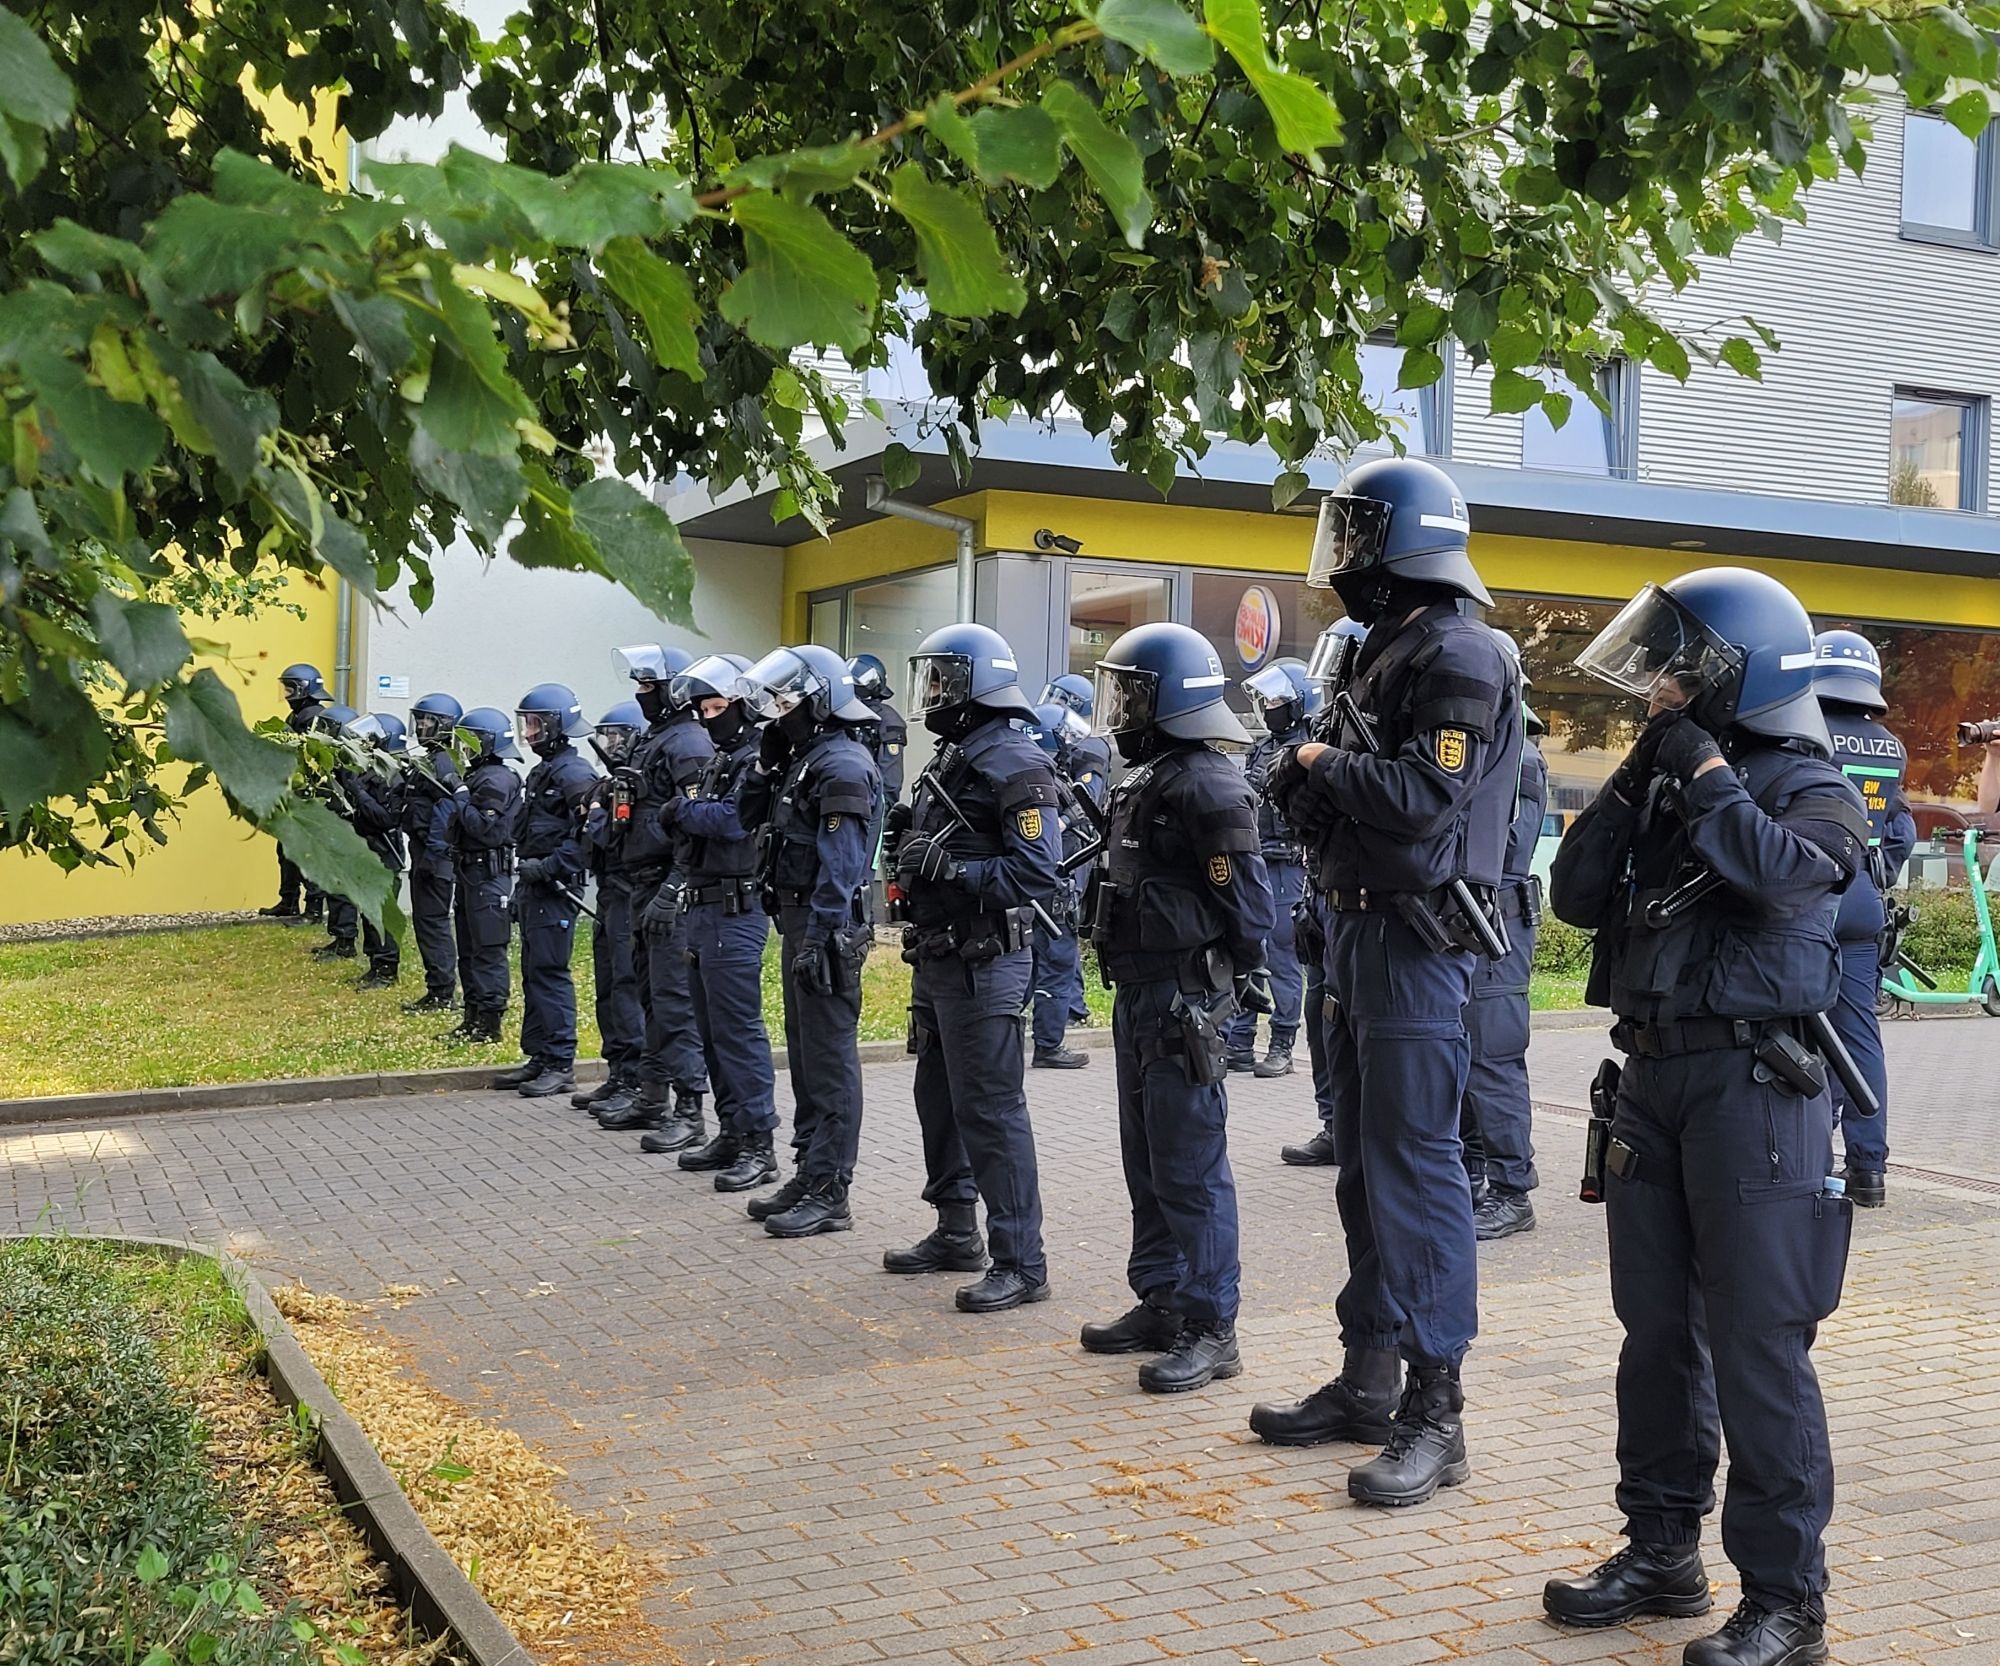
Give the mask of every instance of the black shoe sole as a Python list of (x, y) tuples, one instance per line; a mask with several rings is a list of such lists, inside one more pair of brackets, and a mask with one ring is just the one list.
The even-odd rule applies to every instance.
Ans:
[(977, 1273), (989, 1270), (991, 1265), (990, 1258), (982, 1255), (977, 1261), (967, 1258), (914, 1265), (890, 1266), (885, 1257), (883, 1271), (895, 1276), (916, 1276), (939, 1273)]
[(1850, 1192), (1848, 1196), (1851, 1203), (1857, 1208), (1874, 1209), (1886, 1207), (1886, 1194), (1870, 1196), (1863, 1196)]
[(1713, 1597), (1705, 1592), (1698, 1596), (1676, 1597), (1652, 1597), (1633, 1602), (1611, 1612), (1586, 1618), (1577, 1618), (1558, 1613), (1544, 1596), (1544, 1611), (1550, 1620), (1568, 1629), (1588, 1631), (1610, 1628), (1640, 1617), (1698, 1617), (1713, 1611)]
[(1385, 1419), (1379, 1430), (1365, 1430), (1358, 1432), (1351, 1428), (1342, 1428), (1321, 1433), (1303, 1434), (1266, 1433), (1258, 1429), (1254, 1422), (1250, 1423), (1251, 1432), (1265, 1444), (1288, 1447), (1307, 1448), (1333, 1444), (1350, 1444), (1380, 1448), (1387, 1443), (1393, 1425)]
[(1289, 1166), (1333, 1167), (1338, 1165), (1336, 1159), (1329, 1157), (1303, 1157), (1290, 1155), (1281, 1149), (1281, 1162)]
[(529, 1099), (538, 1099), (555, 1097), (556, 1095), (568, 1093), (573, 1087), (573, 1082), (565, 1082), (558, 1085), (543, 1089), (532, 1089), (526, 1084), (516, 1090), (519, 1096)]
[(1026, 1305), (1036, 1304), (1048, 1300), (1051, 1294), (1050, 1287), (1046, 1282), (1003, 1301), (969, 1304), (964, 1298), (964, 1292), (959, 1292), (955, 1297), (955, 1305), (959, 1312), (978, 1315), (1008, 1311)]
[(854, 1223), (851, 1217), (835, 1220), (821, 1221), (804, 1230), (786, 1230), (778, 1228), (774, 1223), (779, 1217), (771, 1216), (762, 1223), (770, 1236), (786, 1240), (796, 1240), (818, 1235), (849, 1231), (853, 1228)]
[(1475, 1225), (1475, 1240), (1481, 1243), (1494, 1242), (1533, 1231), (1538, 1224), (1534, 1216), (1511, 1224), (1502, 1229), (1493, 1231), (1481, 1231)]
[(1139, 1378), (1139, 1387), (1145, 1394), (1166, 1395), (1191, 1392), (1207, 1386), (1212, 1382), (1232, 1379), (1242, 1374), (1243, 1367), (1240, 1360), (1232, 1365), (1220, 1365), (1198, 1379), (1166, 1385), (1157, 1385), (1147, 1382), (1142, 1374)]
[(1348, 1495), (1352, 1501), (1365, 1506), (1390, 1509), (1406, 1508), (1429, 1501), (1442, 1488), (1460, 1486), (1470, 1479), (1471, 1472), (1469, 1460), (1445, 1467), (1429, 1487), (1419, 1491), (1401, 1494), (1373, 1493), (1355, 1487), (1352, 1476), (1348, 1479)]
[(1079, 1345), (1083, 1352), (1105, 1357), (1147, 1353), (1163, 1354), (1173, 1346), (1173, 1339), (1162, 1341), (1149, 1341), (1135, 1340), (1111, 1344), (1093, 1343), (1080, 1337)]
[(754, 1179), (725, 1183), (726, 1172), (717, 1173), (712, 1186), (717, 1192), (728, 1194), (741, 1192), (776, 1183), (778, 1179), (778, 1170), (774, 1167)]
[(1031, 1062), (1033, 1068), (1060, 1070), (1077, 1070), (1087, 1067), (1090, 1061), (1087, 1057), (1080, 1057), (1070, 1060), (1059, 1060), (1036, 1057)]

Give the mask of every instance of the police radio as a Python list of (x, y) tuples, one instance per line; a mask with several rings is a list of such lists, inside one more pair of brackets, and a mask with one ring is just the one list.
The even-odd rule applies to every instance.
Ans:
[(621, 827), (628, 825), (631, 820), (636, 799), (635, 774), (629, 770), (621, 769), (613, 773), (610, 779), (608, 802), (609, 815), (612, 822)]

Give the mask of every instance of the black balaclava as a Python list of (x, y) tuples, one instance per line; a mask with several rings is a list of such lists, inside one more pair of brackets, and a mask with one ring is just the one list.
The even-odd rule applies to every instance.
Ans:
[(780, 714), (775, 721), (781, 733), (796, 747), (802, 747), (811, 741), (820, 727), (813, 714), (813, 701), (809, 698), (801, 698), (792, 706)]
[(635, 684), (635, 701), (649, 724), (657, 724), (667, 715), (668, 697), (666, 686), (662, 683), (641, 681)]
[(924, 724), (929, 731), (947, 742), (958, 743), (987, 722), (1002, 714), (975, 701), (965, 701), (955, 705), (941, 708), (925, 713)]
[(746, 727), (746, 714), (742, 703), (731, 699), (722, 711), (711, 717), (703, 716), (698, 719), (714, 744), (720, 748), (732, 747), (742, 735)]

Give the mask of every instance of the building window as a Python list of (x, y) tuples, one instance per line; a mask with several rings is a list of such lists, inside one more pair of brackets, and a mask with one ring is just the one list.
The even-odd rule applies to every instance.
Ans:
[[(1448, 387), (1450, 376), (1449, 357), (1444, 377), (1422, 389), (1407, 389), (1398, 387), (1405, 350), (1390, 340), (1363, 341), (1358, 352), (1364, 401), (1384, 414), (1389, 433), (1395, 436), (1409, 453), (1438, 456), (1448, 454)], [(1440, 350), (1449, 353), (1449, 347), (1441, 344)]]
[(1983, 506), (1984, 484), (1981, 462), (1985, 454), (1988, 402), (1981, 398), (1898, 387), (1893, 396), (1889, 493), (1891, 503), (1919, 507), (1976, 511)]
[(1991, 249), (2000, 241), (2000, 123), (1992, 124), (1978, 140), (1967, 139), (1958, 129), (1937, 115), (1911, 112), (1905, 116), (1901, 202), (1902, 230), (1904, 237)]
[(1568, 419), (1558, 429), (1539, 405), (1523, 414), (1522, 467), (1629, 479), (1636, 473), (1637, 377), (1626, 360), (1608, 361), (1599, 372), (1599, 390), (1611, 409), (1606, 415), (1561, 371), (1546, 367), (1542, 376), (1551, 390), (1567, 394), (1572, 401)]

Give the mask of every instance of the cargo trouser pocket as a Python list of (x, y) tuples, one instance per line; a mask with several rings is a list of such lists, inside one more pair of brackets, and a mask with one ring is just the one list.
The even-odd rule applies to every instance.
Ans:
[(1822, 1180), (1794, 1179), (1773, 1181), (1742, 1179), (1738, 1183), (1738, 1203), (1742, 1216), (1737, 1263), (1741, 1280), (1736, 1303), (1742, 1323), (1760, 1327), (1792, 1327), (1818, 1324), (1839, 1306), (1852, 1231), (1852, 1201), (1822, 1195)]

